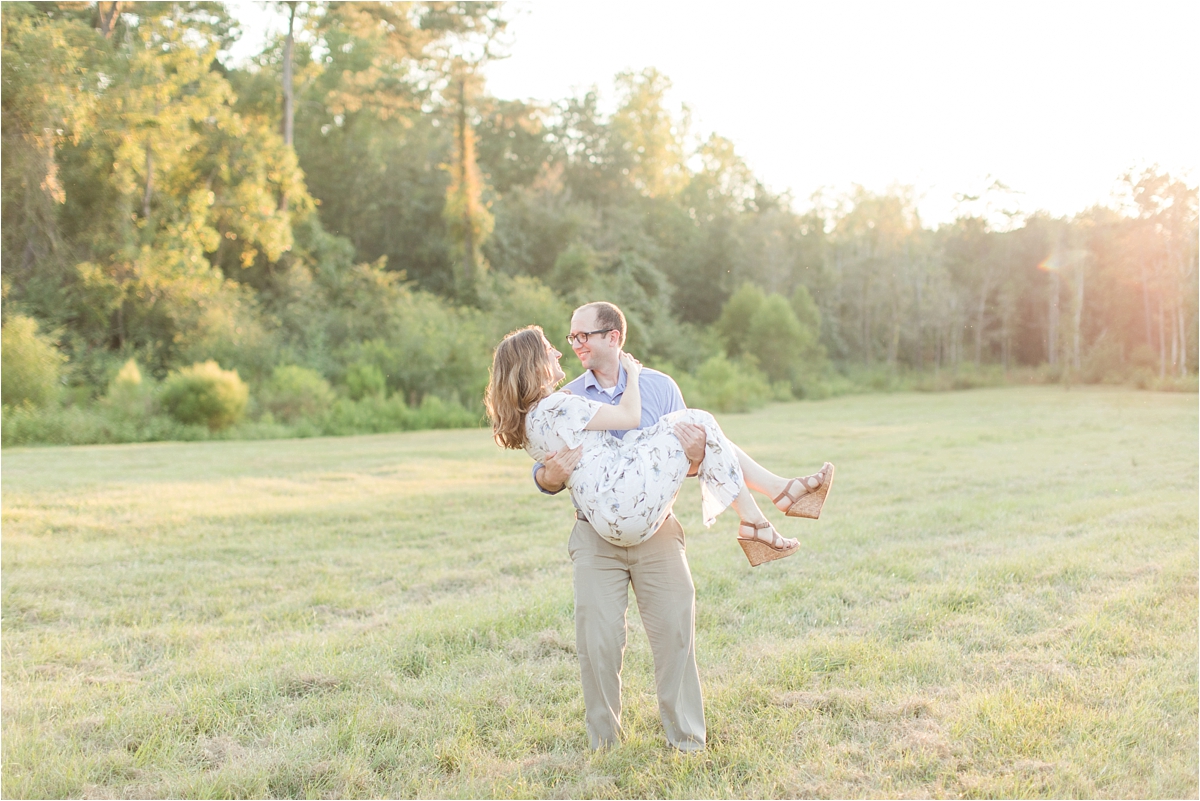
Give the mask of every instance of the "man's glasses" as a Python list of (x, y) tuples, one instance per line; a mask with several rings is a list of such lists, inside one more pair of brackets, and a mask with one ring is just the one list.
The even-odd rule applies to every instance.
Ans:
[(610, 328), (608, 329), (603, 329), (587, 332), (581, 332), (577, 334), (569, 334), (566, 338), (568, 342), (572, 347), (581, 346), (587, 343), (590, 336), (598, 334), (605, 334), (617, 329)]

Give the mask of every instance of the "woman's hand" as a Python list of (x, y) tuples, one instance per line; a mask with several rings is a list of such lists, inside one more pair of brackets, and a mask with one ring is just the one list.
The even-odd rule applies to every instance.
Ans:
[(642, 366), (635, 358), (626, 353), (621, 353), (619, 363), (626, 371), (626, 383), (621, 399), (616, 406), (601, 404), (589, 423), (585, 426), (585, 430), (617, 430), (624, 431), (638, 428), (641, 420), (641, 405), (639, 381)]
[(636, 379), (640, 374), (643, 368), (638, 360), (628, 353), (622, 352), (619, 358), (619, 362), (625, 369), (629, 379)]

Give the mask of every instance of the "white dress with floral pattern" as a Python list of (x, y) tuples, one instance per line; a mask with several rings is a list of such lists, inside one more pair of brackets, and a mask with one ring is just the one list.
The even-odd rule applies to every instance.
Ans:
[(628, 547), (646, 541), (665, 521), (690, 466), (674, 428), (675, 423), (686, 422), (704, 426), (707, 436), (706, 453), (699, 472), (704, 523), (708, 527), (732, 502), (742, 487), (742, 475), (736, 452), (710, 413), (693, 408), (670, 413), (648, 428), (631, 431), (621, 440), (605, 431), (584, 430), (603, 403), (560, 392), (546, 397), (528, 414), (526, 419), (527, 451), (536, 461), (544, 461), (552, 451), (584, 445), (580, 462), (566, 482), (575, 504), (602, 537), (619, 546)]

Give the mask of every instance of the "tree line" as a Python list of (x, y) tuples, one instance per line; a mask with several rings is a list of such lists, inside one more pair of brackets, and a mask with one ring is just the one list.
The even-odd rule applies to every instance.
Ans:
[[(805, 209), (756, 178), (727, 138), (695, 139), (685, 109), (669, 103), (670, 79), (653, 69), (617, 75), (611, 87), (544, 104), (491, 96), (483, 76), (505, 39), (505, 8), (497, 2), (281, 3), (287, 30), (245, 65), (223, 61), (237, 29), (226, 5), (209, 2), (4, 3), (2, 229), (5, 402), (10, 408), (100, 403), (131, 359), (150, 383), (212, 360), (248, 383), (252, 418), (289, 392), (361, 402), (364, 387), (414, 409), (430, 397), (476, 411), (494, 341), (513, 327), (537, 321), (560, 341), (572, 306), (592, 299), (612, 299), (629, 315), (631, 351), (673, 371), (693, 397), (731, 408), (763, 398), (819, 396), (858, 380), (893, 381), (900, 375), (1027, 370), (1055, 380), (1129, 381), (1164, 387), (1197, 371), (1197, 191), (1184, 181), (1153, 168), (1119, 177), (1129, 203), (1117, 210), (1098, 206), (1069, 218), (1013, 215), (1001, 183), (964, 203), (954, 224), (925, 226), (908, 189), (813, 198)], [(745, 386), (750, 396), (726, 398), (730, 386)]]

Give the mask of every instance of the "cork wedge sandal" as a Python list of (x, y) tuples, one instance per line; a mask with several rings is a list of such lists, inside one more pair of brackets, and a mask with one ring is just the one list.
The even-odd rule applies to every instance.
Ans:
[[(786, 497), (791, 504), (784, 510), (787, 516), (818, 519), (833, 482), (835, 467), (827, 461), (818, 473), (805, 477), (791, 479), (781, 494), (774, 499), (776, 506)], [(794, 494), (797, 488), (801, 490), (800, 494)]]
[[(779, 535), (770, 522), (755, 524), (744, 521), (739, 521), (739, 535), (737, 539), (752, 567), (756, 567), (763, 563), (787, 557), (799, 550), (799, 543), (797, 542), (790, 546), (786, 545), (786, 540)], [(758, 531), (768, 529), (771, 536), (771, 543), (759, 538)], [(741, 537), (741, 529), (750, 529), (752, 537)]]

